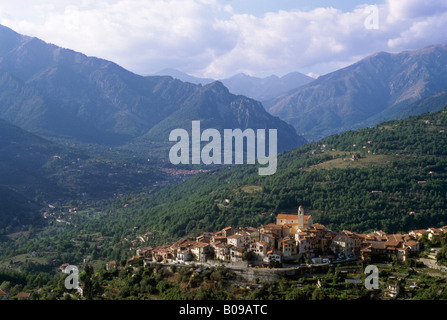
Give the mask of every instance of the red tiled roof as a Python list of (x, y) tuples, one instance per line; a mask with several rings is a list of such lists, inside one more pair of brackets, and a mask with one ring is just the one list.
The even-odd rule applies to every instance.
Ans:
[(30, 292), (19, 292), (17, 295), (18, 298), (29, 298), (31, 294)]
[(410, 246), (410, 247), (418, 245), (420, 243), (417, 241), (412, 240), (405, 243), (406, 246)]

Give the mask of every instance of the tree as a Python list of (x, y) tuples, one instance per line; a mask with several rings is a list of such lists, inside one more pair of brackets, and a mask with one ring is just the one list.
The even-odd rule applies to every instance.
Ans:
[(323, 289), (317, 288), (312, 292), (312, 296), (311, 299), (314, 300), (324, 300), (326, 299), (326, 295)]
[(92, 266), (88, 264), (87, 264), (83, 272), (80, 276), (81, 280), (84, 284), (83, 296), (88, 300), (91, 300), (93, 297), (94, 289), (94, 285), (92, 279), (93, 273), (94, 275), (94, 270)]
[(245, 251), (242, 255), (243, 262), (244, 261), (250, 261), (256, 258), (255, 254), (251, 251)]

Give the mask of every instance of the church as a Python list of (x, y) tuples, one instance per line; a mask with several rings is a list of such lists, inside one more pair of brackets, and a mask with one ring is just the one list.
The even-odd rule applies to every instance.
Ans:
[(298, 210), (298, 214), (278, 214), (276, 222), (277, 225), (285, 225), (290, 227), (290, 234), (297, 233), (298, 229), (302, 230), (307, 228), (311, 226), (313, 224), (312, 217), (311, 215), (305, 215), (303, 206), (301, 205)]

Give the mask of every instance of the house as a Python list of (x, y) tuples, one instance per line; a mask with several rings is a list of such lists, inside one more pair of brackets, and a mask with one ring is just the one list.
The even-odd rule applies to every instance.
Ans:
[(167, 262), (171, 261), (174, 257), (174, 255), (172, 251), (168, 245), (164, 245), (166, 246), (160, 246), (154, 249), (153, 252), (153, 257), (152, 259), (157, 262)]
[(184, 249), (186, 250), (181, 250), (177, 251), (176, 261), (179, 263), (183, 263), (189, 261), (191, 261), (193, 257), (191, 251), (188, 249)]
[(112, 271), (116, 269), (118, 265), (118, 262), (114, 260), (115, 261), (110, 261), (106, 263), (106, 270), (108, 271)]
[(250, 233), (244, 230), (238, 230), (236, 234), (243, 236), (243, 245), (244, 247), (248, 247), (251, 242), (251, 237)]
[(296, 241), (293, 241), (295, 240), (288, 237), (283, 239), (279, 242), (279, 246), (278, 246), (282, 253), (283, 257), (289, 257), (298, 253), (297, 250), (297, 248)]
[[(403, 249), (402, 245), (403, 243), (403, 235), (397, 234), (393, 234), (391, 235), (387, 235), (387, 240), (385, 243), (386, 248), (386, 252), (388, 256), (388, 258), (392, 258), (393, 255), (397, 255), (399, 260), (400, 259), (404, 259), (399, 261), (404, 261), (406, 258), (402, 256), (403, 252), (399, 252), (399, 249)], [(406, 252), (405, 255), (406, 257)]]
[(387, 241), (387, 235), (384, 231), (378, 230), (380, 231), (375, 231), (371, 234), (375, 236), (377, 240), (383, 241)]
[(246, 227), (242, 229), (248, 235), (249, 239), (248, 245), (249, 244), (252, 242), (259, 240), (259, 232), (257, 228), (251, 227)]
[(276, 241), (276, 237), (271, 233), (261, 233), (260, 235), (260, 239), (258, 240), (262, 241), (267, 242), (269, 247), (271, 248), (275, 248)]
[(387, 249), (384, 241), (367, 241), (368, 245), (362, 249), (360, 250), (362, 260), (366, 261), (370, 261), (374, 258), (378, 259), (382, 259), (386, 258), (387, 253), (386, 249)]
[(396, 256), (398, 261), (404, 262), (409, 258), (411, 253), (411, 249), (408, 247), (401, 247), (396, 249)]
[(28, 300), (30, 299), (31, 293), (29, 292), (20, 292), (17, 294), (17, 298), (20, 300)]
[(197, 261), (204, 262), (213, 255), (213, 250), (209, 243), (197, 243), (195, 246), (191, 247), (191, 251)]
[(299, 254), (309, 257), (311, 250), (311, 244), (309, 240), (308, 233), (306, 232), (300, 232), (295, 234), (295, 239), (297, 246), (297, 250)]
[(340, 256), (348, 257), (354, 254), (354, 241), (352, 238), (342, 234), (340, 234), (333, 238), (332, 241), (330, 248), (334, 253), (339, 255)]
[(420, 240), (424, 234), (428, 232), (426, 229), (420, 229), (418, 230), (413, 230), (408, 233), (411, 237), (417, 240)]
[(360, 251), (360, 253), (362, 261), (371, 261), (372, 259), (372, 250), (371, 246), (367, 246), (369, 247), (362, 248)]
[(214, 243), (225, 242), (226, 244), (227, 240), (227, 237), (226, 237), (220, 232), (215, 234), (214, 234), (211, 239), (210, 243)]
[(152, 252), (153, 248), (149, 246), (150, 247), (142, 247), (136, 250), (136, 253), (139, 257), (146, 258), (152, 257)]
[[(173, 257), (176, 257), (178, 252), (179, 251), (183, 251), (190, 248), (200, 242), (193, 238), (186, 238), (188, 239), (183, 239), (178, 241), (170, 246), (169, 249), (171, 252)], [(204, 242), (208, 241), (205, 238)]]
[(196, 236), (196, 241), (199, 242), (205, 242), (210, 243), (213, 236), (213, 233), (209, 232), (204, 232), (203, 234), (197, 237)]
[(66, 273), (65, 270), (69, 265), (69, 263), (65, 263), (63, 264), (58, 268), (63, 272), (61, 273)]
[(264, 262), (271, 263), (282, 263), (282, 257), (281, 252), (273, 250), (271, 250), (267, 252), (267, 255), (265, 259), (264, 258)]
[(228, 262), (230, 259), (230, 249), (232, 246), (232, 245), (225, 242), (218, 242), (213, 244), (212, 245), (212, 246), (214, 250), (214, 255), (217, 260), (224, 261)]
[(270, 224), (262, 226), (259, 229), (259, 233), (262, 234), (271, 234), (276, 238), (281, 238), (289, 235), (289, 227), (285, 225), (281, 225), (270, 223)]
[(239, 262), (243, 260), (243, 254), (246, 250), (246, 248), (242, 247), (238, 247), (232, 246), (230, 249), (230, 258), (231, 262)]
[(229, 226), (230, 227), (227, 227), (221, 230), (222, 234), (224, 237), (228, 237), (234, 234), (235, 233), (235, 229), (233, 227)]
[(388, 295), (393, 298), (395, 298), (399, 295), (400, 291), (400, 285), (397, 283), (390, 283), (388, 286)]
[(9, 296), (9, 291), (0, 289), (0, 300), (7, 300)]
[(353, 251), (355, 252), (359, 252), (362, 247), (362, 244), (364, 240), (364, 235), (359, 234), (346, 230), (344, 230), (340, 233), (352, 239), (353, 243)]
[(411, 240), (404, 243), (404, 246), (409, 248), (411, 251), (412, 252), (419, 252), (420, 250), (420, 245), (419, 241), (413, 240)]
[(228, 237), (227, 238), (227, 243), (234, 246), (235, 247), (244, 247), (246, 242), (246, 240), (244, 236), (240, 234), (234, 234)]
[(263, 241), (257, 241), (250, 244), (250, 251), (261, 257), (264, 257), (267, 253), (269, 248), (269, 244), (267, 242)]
[(443, 235), (443, 230), (441, 229), (434, 228), (430, 228), (427, 230), (428, 234), (428, 239), (432, 241), (435, 240), (440, 240), (442, 233)]

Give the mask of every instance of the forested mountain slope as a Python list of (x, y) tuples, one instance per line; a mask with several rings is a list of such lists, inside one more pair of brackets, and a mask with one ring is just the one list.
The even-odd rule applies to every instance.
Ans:
[(238, 226), (257, 225), (274, 221), (276, 214), (283, 211), (295, 212), (298, 205), (302, 205), (314, 216), (314, 221), (327, 225), (335, 231), (346, 229), (359, 232), (381, 229), (387, 232), (407, 231), (412, 229), (447, 224), (447, 119), (447, 108), (439, 112), (412, 117), (402, 120), (383, 123), (374, 127), (333, 135), (315, 143), (308, 144), (280, 155), (276, 174), (271, 176), (258, 176), (256, 166), (244, 165), (221, 169), (199, 175), (180, 184), (167, 187), (159, 192), (125, 198), (115, 203), (104, 221), (113, 222), (113, 226), (102, 221), (89, 226), (90, 230), (115, 231), (121, 235), (136, 226), (141, 230), (160, 230), (173, 237), (178, 237), (205, 231), (215, 231), (229, 225)]

